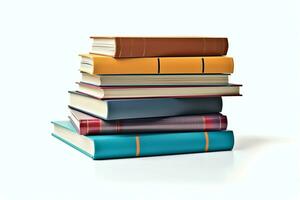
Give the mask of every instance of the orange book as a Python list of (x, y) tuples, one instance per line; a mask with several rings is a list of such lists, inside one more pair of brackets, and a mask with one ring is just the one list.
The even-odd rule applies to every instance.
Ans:
[(234, 64), (232, 57), (219, 56), (211, 57), (171, 57), (131, 58), (127, 58), (117, 59), (112, 57), (90, 54), (82, 54), (81, 57), (82, 57), (80, 69), (82, 72), (86, 72), (92, 74), (205, 74), (216, 73), (229, 74), (233, 73)]

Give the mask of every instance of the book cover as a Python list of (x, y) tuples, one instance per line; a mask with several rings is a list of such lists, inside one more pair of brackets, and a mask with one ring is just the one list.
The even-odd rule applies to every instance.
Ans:
[(228, 39), (219, 37), (220, 38), (206, 37), (102, 37), (92, 36), (93, 41), (91, 53), (109, 55), (118, 58), (141, 57), (154, 57), (161, 56), (159, 57), (174, 56), (219, 56), (226, 55), (228, 48)]
[(82, 59), (80, 69), (83, 72), (94, 74), (102, 74), (100, 75), (109, 74), (209, 74), (213, 73), (214, 74), (218, 73), (225, 74), (229, 74), (233, 73), (234, 65), (233, 58), (231, 57), (218, 56), (204, 57), (166, 57), (144, 58), (138, 58), (116, 59), (108, 56), (104, 56), (91, 54), (81, 54)]
[(101, 159), (124, 158), (129, 157), (138, 157), (175, 154), (192, 153), (202, 152), (221, 151), (232, 150), (234, 143), (233, 131), (190, 132), (164, 133), (155, 133), (141, 134), (131, 133), (133, 134), (111, 135), (83, 136), (77, 133), (76, 130), (69, 121), (54, 121), (54, 129), (53, 136), (90, 157), (96, 160)]
[(177, 116), (173, 117), (153, 118), (140, 119), (122, 120), (107, 121), (86, 114), (70, 108), (70, 119), (79, 134), (84, 135), (101, 135), (110, 134), (133, 133), (138, 133), (161, 132), (177, 132), (200, 131), (226, 130), (227, 126), (227, 117), (221, 114), (201, 115), (197, 115)]

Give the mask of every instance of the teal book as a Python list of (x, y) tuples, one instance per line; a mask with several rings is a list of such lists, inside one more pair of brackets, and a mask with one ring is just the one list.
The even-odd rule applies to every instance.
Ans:
[(232, 150), (234, 143), (233, 131), (221, 131), (199, 132), (187, 132), (165, 133), (123, 134), (121, 135), (96, 135), (86, 136), (78, 134), (76, 129), (70, 121), (54, 121), (54, 130), (52, 134), (53, 136), (88, 156), (96, 160), (101, 159), (136, 157), (150, 156), (192, 153), (218, 151)]

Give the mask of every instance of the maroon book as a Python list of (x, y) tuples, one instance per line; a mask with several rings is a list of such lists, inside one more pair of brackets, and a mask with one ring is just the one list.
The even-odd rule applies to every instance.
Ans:
[(221, 114), (196, 115), (192, 115), (171, 117), (154, 118), (134, 119), (107, 121), (86, 114), (70, 108), (71, 112), (69, 117), (71, 121), (75, 126), (81, 135), (92, 135), (109, 134), (132, 133), (144, 133), (169, 132), (192, 131), (205, 131), (222, 130), (226, 130), (227, 126), (227, 117)]

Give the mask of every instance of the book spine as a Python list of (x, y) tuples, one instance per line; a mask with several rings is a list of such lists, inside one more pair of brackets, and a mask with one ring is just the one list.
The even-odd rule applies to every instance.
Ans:
[(233, 73), (234, 64), (233, 59), (232, 57), (161, 57), (160, 59), (159, 57), (160, 65), (160, 71), (159, 69), (160, 74), (182, 74), (187, 73), (196, 74), (200, 74), (223, 73), (229, 73), (227, 74)]
[(93, 59), (93, 70), (94, 68), (93, 74), (157, 74), (157, 60), (154, 58), (142, 58), (120, 59), (116, 59), (111, 57), (105, 56), (94, 56)]
[(138, 99), (127, 99), (107, 101), (108, 107), (108, 113), (107, 120), (131, 119), (138, 118), (164, 117), (175, 116), (188, 115), (207, 114), (220, 113), (222, 110), (222, 97), (210, 97), (208, 98), (160, 98)]
[[(169, 57), (147, 58), (114, 59), (110, 57), (100, 56), (94, 56), (93, 74), (203, 74), (220, 73), (229, 74), (233, 73), (234, 64), (232, 57)], [(90, 73), (88, 70), (84, 72)]]
[(202, 131), (225, 130), (227, 127), (227, 117), (223, 115), (219, 114), (217, 115), (200, 115), (180, 116), (176, 117), (156, 118), (141, 119), (125, 120), (107, 121), (99, 119), (80, 120), (80, 134), (83, 135), (114, 134), (127, 133), (138, 133), (161, 132), (172, 132), (195, 131)]
[(114, 158), (135, 157), (150, 156), (189, 153), (219, 151), (232, 150), (234, 143), (233, 131), (215, 131), (213, 132), (188, 132), (160, 134), (159, 133), (135, 135), (129, 134), (130, 135), (125, 135), (93, 137), (95, 148), (95, 153), (93, 157), (95, 159), (109, 159)]
[(116, 51), (114, 57), (119, 58), (145, 57), (155, 57), (178, 56), (219, 56), (226, 55), (228, 50), (228, 42), (227, 38), (167, 38), (124, 38), (116, 37)]

